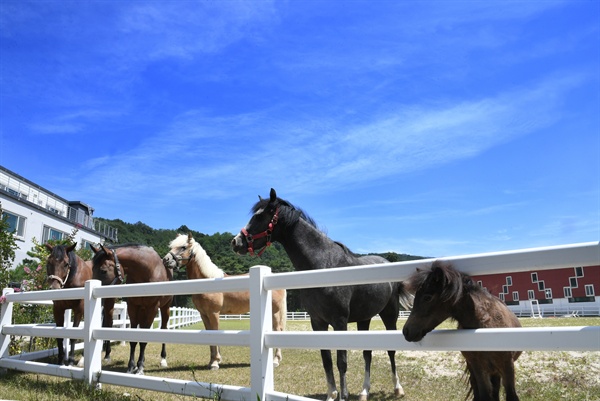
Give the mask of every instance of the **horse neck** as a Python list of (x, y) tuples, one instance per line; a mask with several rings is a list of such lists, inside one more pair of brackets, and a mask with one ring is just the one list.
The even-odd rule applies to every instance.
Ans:
[(149, 263), (144, 256), (139, 248), (131, 247), (125, 247), (121, 248), (116, 248), (114, 251), (117, 255), (118, 260), (124, 273), (127, 277), (127, 281), (131, 283), (141, 281), (145, 282), (154, 275), (157, 270), (157, 265), (161, 267), (160, 273), (165, 270), (161, 260), (151, 261), (155, 263)]
[(477, 307), (472, 293), (470, 291), (464, 293), (456, 304), (452, 307), (452, 318), (458, 322), (459, 328), (468, 329), (473, 329), (483, 327), (481, 320), (482, 320), (481, 306)]
[(225, 277), (224, 271), (214, 264), (203, 248), (197, 247), (194, 250), (194, 256), (190, 259), (186, 265), (186, 271), (188, 279), (217, 278)]
[(295, 270), (312, 270), (325, 268), (342, 266), (351, 264), (347, 255), (340, 246), (330, 239), (323, 233), (311, 225), (303, 219), (299, 219), (297, 223), (287, 227), (282, 237), (284, 237), (276, 240), (282, 244), (294, 266)]
[(77, 255), (75, 255), (75, 259), (77, 264), (74, 268), (71, 265), (69, 274), (66, 279), (66, 282), (64, 288), (79, 288), (84, 286), (86, 281), (92, 278), (92, 268), (91, 261), (85, 261)]

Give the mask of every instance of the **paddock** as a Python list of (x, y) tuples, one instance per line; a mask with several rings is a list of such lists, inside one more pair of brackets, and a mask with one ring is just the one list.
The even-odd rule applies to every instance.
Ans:
[[(419, 343), (407, 343), (400, 332), (353, 332), (339, 333), (291, 332), (275, 333), (271, 331), (270, 312), (270, 290), (282, 288), (291, 289), (337, 285), (397, 281), (407, 278), (417, 267), (427, 265), (431, 260), (414, 261), (319, 271), (272, 274), (267, 266), (252, 267), (249, 277), (237, 278), (195, 280), (110, 287), (101, 287), (95, 280), (87, 281), (85, 288), (13, 294), (5, 290), (6, 301), (2, 306), (0, 345), (0, 367), (82, 380), (93, 386), (105, 384), (148, 389), (154, 391), (210, 398), (218, 391), (222, 400), (254, 399), (258, 396), (262, 400), (305, 400), (314, 399), (275, 391), (272, 361), (272, 349), (278, 347), (290, 349), (360, 349), (412, 351), (495, 350), (554, 351), (600, 351), (600, 326), (542, 327), (515, 329), (482, 329), (457, 332), (453, 330), (435, 330)], [(168, 294), (179, 295), (206, 292), (239, 291), (250, 289), (251, 296), (250, 330), (222, 330), (215, 332), (200, 330), (170, 330), (166, 333), (155, 330), (101, 328), (100, 302), (103, 297), (129, 297)], [(179, 344), (238, 346), (250, 348), (250, 387), (131, 375), (101, 369), (101, 355), (102, 340), (163, 342)], [(484, 254), (439, 258), (451, 262), (463, 272), (473, 275), (532, 270), (541, 270), (577, 266), (595, 266), (600, 264), (600, 243), (589, 243)], [(19, 360), (9, 357), (8, 350), (11, 335), (31, 335), (41, 337), (70, 337), (84, 340), (85, 363), (83, 368), (69, 367)], [(12, 307), (15, 302), (27, 303), (35, 301), (84, 298), (86, 306), (86, 320), (81, 328), (58, 328), (35, 325), (12, 325)], [(320, 372), (321, 367), (317, 364), (314, 369)], [(498, 342), (498, 335), (502, 336), (503, 342)]]

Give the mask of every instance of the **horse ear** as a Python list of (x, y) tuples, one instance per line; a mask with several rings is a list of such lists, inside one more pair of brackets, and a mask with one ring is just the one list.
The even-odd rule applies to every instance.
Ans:
[(258, 194), (259, 200), (260, 201), (262, 201), (264, 199), (259, 195)]
[(91, 249), (94, 253), (95, 254), (99, 252), (100, 250), (101, 249), (96, 247), (92, 244), (90, 244), (90, 247)]
[(74, 251), (75, 248), (77, 244), (75, 243), (73, 243), (73, 244), (66, 248), (67, 253), (69, 253), (73, 251)]
[(50, 244), (46, 243), (44, 245), (46, 249), (50, 252), (52, 252), (53, 248)]
[(270, 193), (270, 200), (271, 202), (275, 202), (277, 198), (277, 195), (275, 189), (271, 188)]
[(100, 247), (108, 256), (109, 253), (109, 249), (105, 247), (105, 246), (101, 244)]
[(193, 238), (191, 231), (189, 234), (188, 232), (188, 242), (190, 242), (194, 239)]
[(431, 274), (434, 280), (434, 281), (439, 282), (443, 281), (444, 277), (445, 277), (444, 272), (439, 263), (434, 262), (432, 265), (431, 270)]

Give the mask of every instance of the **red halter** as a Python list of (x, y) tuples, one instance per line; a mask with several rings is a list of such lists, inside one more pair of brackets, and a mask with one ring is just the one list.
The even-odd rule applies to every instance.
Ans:
[(245, 237), (248, 244), (248, 253), (253, 257), (255, 253), (253, 247), (253, 243), (255, 239), (258, 239), (263, 237), (267, 237), (267, 243), (262, 247), (258, 253), (259, 258), (263, 254), (267, 247), (271, 246), (271, 235), (278, 220), (278, 216), (279, 208), (277, 208), (268, 226), (267, 230), (253, 235), (247, 232), (246, 228), (242, 228), (241, 232)]

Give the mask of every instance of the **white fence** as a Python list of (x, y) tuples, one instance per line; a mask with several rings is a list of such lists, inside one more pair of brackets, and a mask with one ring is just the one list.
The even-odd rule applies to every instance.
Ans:
[[(0, 367), (83, 380), (91, 385), (110, 384), (192, 396), (211, 398), (217, 391), (223, 400), (262, 400), (277, 401), (310, 399), (274, 391), (272, 356), (272, 348), (304, 349), (443, 350), (524, 350), (528, 351), (557, 350), (600, 351), (600, 327), (555, 327), (506, 329), (448, 330), (433, 331), (419, 343), (407, 343), (400, 332), (271, 332), (271, 290), (282, 288), (292, 289), (405, 280), (418, 267), (427, 266), (433, 260), (418, 260), (405, 262), (315, 271), (271, 274), (269, 267), (261, 266), (252, 267), (249, 276), (212, 279), (102, 287), (97, 280), (86, 281), (86, 288), (14, 294), (5, 289), (6, 301), (2, 306), (0, 344)], [(101, 347), (104, 340), (250, 347), (251, 367), (251, 388), (145, 376), (138, 376), (102, 370), (101, 363)], [(195, 330), (156, 330), (101, 328), (101, 298), (190, 294), (249, 290), (251, 294), (250, 330), (223, 330), (217, 331)], [(600, 265), (600, 242), (484, 254), (443, 258), (465, 273), (474, 275)], [(68, 337), (84, 340), (85, 364), (83, 368), (60, 366), (20, 360), (9, 357), (8, 350), (11, 335), (29, 335), (43, 337)], [(82, 328), (57, 328), (38, 325), (12, 325), (12, 303), (57, 299), (73, 299), (84, 298), (86, 319)], [(504, 341), (496, 341), (501, 334)]]

